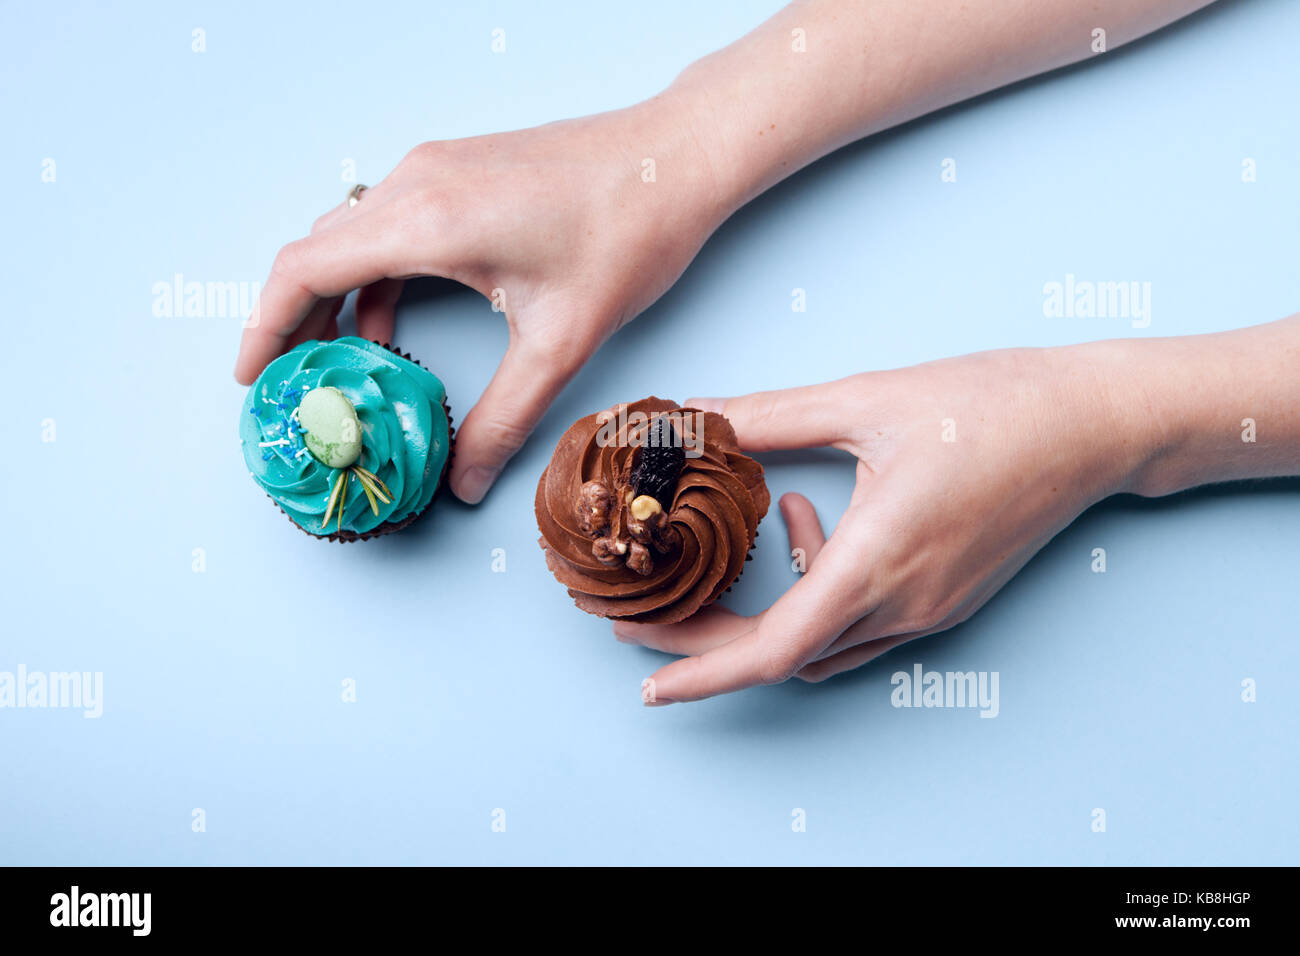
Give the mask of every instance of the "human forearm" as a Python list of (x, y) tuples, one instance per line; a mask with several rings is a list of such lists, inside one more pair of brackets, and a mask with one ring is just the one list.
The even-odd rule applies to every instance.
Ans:
[(984, 92), (1095, 55), (1093, 30), (1105, 30), (1105, 49), (1113, 49), (1208, 4), (1212, 0), (1033, 0), (863, 0), (797, 0), (740, 40), (688, 67), (665, 95), (686, 112), (710, 161), (720, 190), (732, 210), (809, 163), (847, 143)]
[[(1090, 6), (1069, 0), (944, 0), (797, 3), (733, 45), (693, 65), (664, 93), (626, 109), (526, 130), (418, 145), (383, 181), (319, 217), (310, 234), (282, 247), (245, 329), (236, 368), (237, 380), (250, 384), (274, 357), (300, 341), (337, 336), (344, 298), (354, 290), (357, 331), (366, 338), (390, 342), (403, 278), (442, 275), (478, 290), (506, 315), (510, 341), (497, 373), (459, 427), (449, 483), (462, 500), (478, 502), (564, 385), (607, 337), (669, 289), (717, 226), (752, 196), (837, 146), (940, 106), (1091, 53), (1092, 30), (1102, 28), (1111, 47), (1204, 4), (1209, 0), (1097, 0)], [(805, 53), (792, 48), (795, 30), (803, 31)]]
[(1135, 464), (1121, 490), (1154, 497), (1205, 483), (1300, 474), (1300, 314), (1276, 322), (1224, 333), (1159, 339), (1103, 342), (1076, 347), (1113, 383), (1109, 389), (1117, 425), (1111, 453), (1129, 455), (1125, 446), (1138, 448)]

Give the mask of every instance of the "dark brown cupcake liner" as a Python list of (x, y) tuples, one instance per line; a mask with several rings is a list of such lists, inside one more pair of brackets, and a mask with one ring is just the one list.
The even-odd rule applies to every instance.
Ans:
[[(305, 528), (281, 509), (282, 513), (303, 533), (315, 539), (343, 543), (368, 540), (403, 530), (414, 523), (432, 508), (445, 489), (455, 446), (451, 412), (446, 398), (444, 385), (444, 398), (442, 404), (448, 422), (448, 454), (439, 478), (438, 487), (427, 505), (419, 511), (408, 515), (396, 522), (387, 521), (366, 532), (357, 532), (350, 530), (335, 531), (327, 535), (313, 533)], [(375, 344), (429, 371), (425, 366), (416, 359), (389, 344), (373, 340)]]
[[(726, 594), (730, 592), (735, 585), (739, 583), (745, 569), (744, 562), (741, 566), (732, 582), (723, 590), (722, 594)], [(754, 552), (757, 547), (757, 541), (760, 531), (756, 528), (753, 542), (747, 552), (745, 558), (745, 563), (753, 560)], [(701, 610), (710, 604), (701, 605)], [(721, 598), (721, 594), (717, 600), (708, 603), (714, 603)]]

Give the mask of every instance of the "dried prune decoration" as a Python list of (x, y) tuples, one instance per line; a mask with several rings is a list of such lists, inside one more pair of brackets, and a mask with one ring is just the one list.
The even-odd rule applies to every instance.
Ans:
[(643, 443), (634, 451), (629, 481), (635, 497), (648, 495), (656, 499), (665, 511), (671, 508), (676, 487), (685, 464), (685, 450), (681, 437), (667, 414), (653, 418), (646, 429)]
[(658, 416), (649, 423), (633, 452), (631, 463), (623, 473), (608, 480), (592, 479), (582, 485), (575, 507), (578, 529), (592, 541), (591, 553), (603, 566), (614, 567), (622, 564), (643, 577), (654, 572), (653, 553), (668, 554), (680, 543), (680, 536), (667, 519), (677, 484), (685, 465), (685, 450), (680, 436), (668, 416)]

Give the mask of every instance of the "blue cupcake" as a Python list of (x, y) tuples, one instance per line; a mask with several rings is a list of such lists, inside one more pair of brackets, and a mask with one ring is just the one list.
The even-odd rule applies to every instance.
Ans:
[(248, 391), (241, 416), (240, 431), (244, 457), (253, 478), (290, 519), (308, 534), (334, 541), (363, 540), (406, 528), (427, 509), (444, 479), (451, 453), (452, 430), (443, 382), (408, 356), (353, 336), (332, 341), (307, 341), (271, 362)]

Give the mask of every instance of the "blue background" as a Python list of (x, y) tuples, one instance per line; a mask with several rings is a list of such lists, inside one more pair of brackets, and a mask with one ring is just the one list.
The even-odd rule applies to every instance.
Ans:
[[(0, 710), (0, 861), (16, 863), (1299, 863), (1297, 737), (1300, 726), (1296, 482), (1231, 487), (1155, 502), (1119, 498), (1095, 508), (1058, 537), (972, 622), (817, 687), (794, 682), (689, 706), (643, 709), (638, 685), (664, 658), (614, 641), (608, 623), (579, 613), (545, 569), (530, 508), (535, 481), (563, 427), (583, 413), (653, 392), (678, 399), (806, 383), (986, 348), (1221, 330), (1271, 320), (1298, 309), (1300, 6), (1290, 0), (1230, 0), (1131, 48), (989, 96), (846, 149), (775, 189), (726, 223), (672, 292), (610, 343), (565, 392), (481, 508), (441, 498), (432, 517), (402, 536), (344, 547), (310, 541), (277, 514), (247, 476), (237, 445), (236, 318), (155, 318), (155, 282), (262, 281), (275, 252), (343, 196), (342, 161), (374, 183), (417, 142), (508, 129), (624, 105), (662, 89), (686, 63), (757, 25), (779, 2), (662, 2), (648, 6), (597, 3), (5, 4), (0, 60), (5, 198), (4, 503), (0, 669), (103, 671), (103, 719), (67, 710)], [(474, 293), (422, 283), (402, 303), (396, 340), (445, 378), (458, 421), (479, 394), (505, 345), (505, 323)], [(1153, 325), (1136, 331), (1121, 319), (1044, 319), (1042, 285), (1065, 276), (1152, 282)], [(999, 671), (1002, 713), (891, 708), (889, 675), (920, 661), (927, 669)], [(851, 492), (852, 463), (837, 454), (765, 455), (773, 495), (803, 489), (832, 525)], [(795, 580), (775, 513), (731, 606), (753, 613)], [(707, 361), (644, 361), (686, 343)], [(1092, 548), (1108, 550), (1108, 574), (1090, 572)], [(958, 182), (940, 182), (943, 158), (957, 159)], [(1258, 183), (1241, 182), (1242, 158), (1257, 160)], [(1258, 682), (1258, 703), (1241, 702), (1242, 679)], [(807, 289), (807, 313), (791, 312), (793, 288)], [(343, 679), (356, 680), (358, 703), (341, 703)], [(191, 52), (192, 28), (206, 29), (206, 53)], [(807, 811), (807, 833), (792, 832), (793, 808)], [(192, 809), (206, 810), (207, 832), (191, 831)], [(507, 572), (492, 572), (492, 549), (505, 548)], [(56, 182), (41, 182), (42, 159), (56, 160)], [(506, 810), (507, 832), (491, 832), (493, 809)], [(1107, 810), (1107, 833), (1090, 829), (1096, 807)], [(506, 29), (506, 53), (489, 48), (496, 27)], [(55, 419), (57, 440), (42, 443), (42, 420)], [(206, 572), (192, 572), (193, 548), (205, 549)]]

